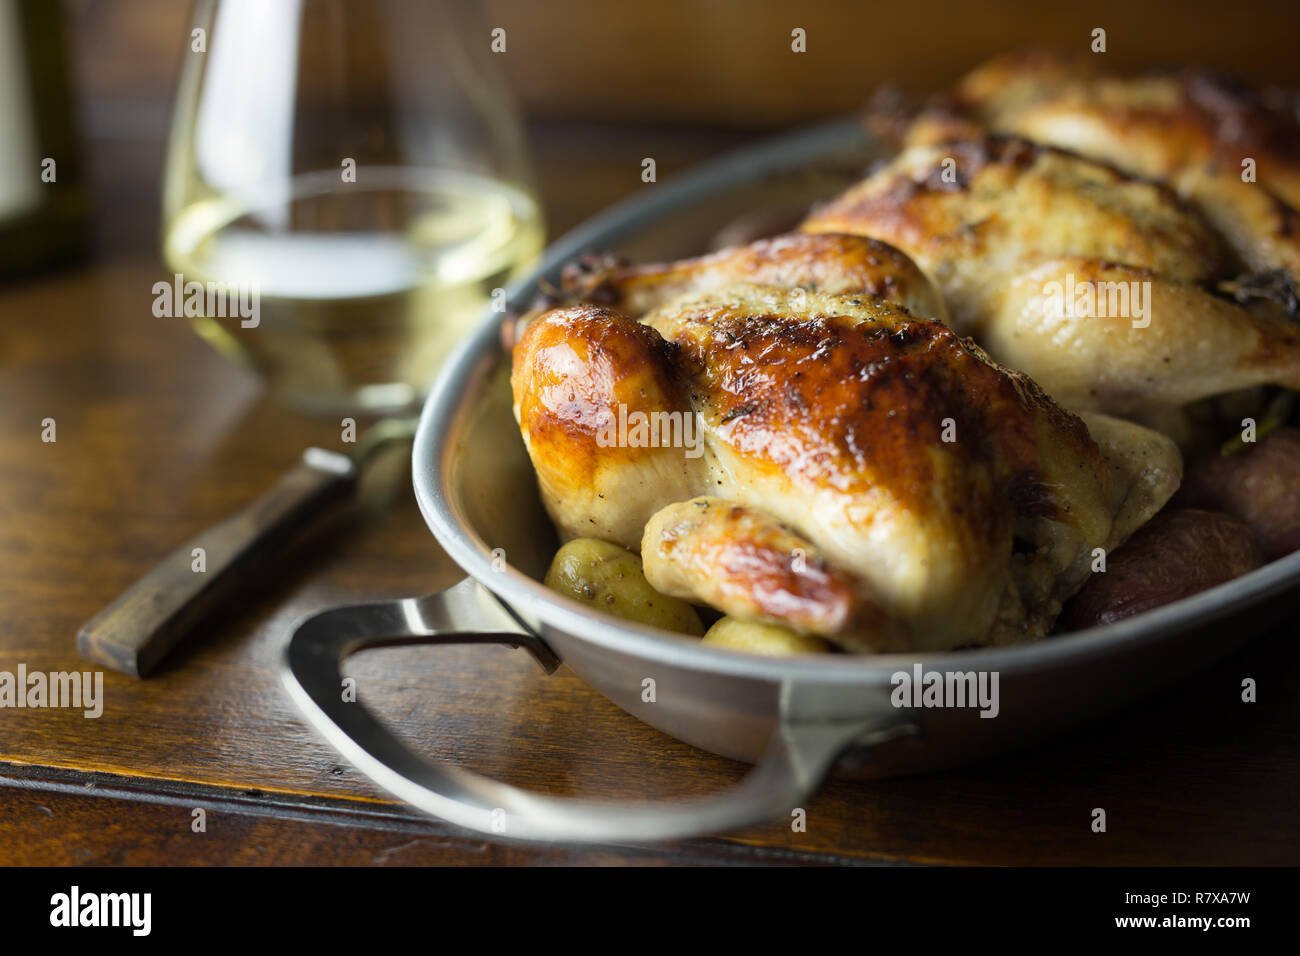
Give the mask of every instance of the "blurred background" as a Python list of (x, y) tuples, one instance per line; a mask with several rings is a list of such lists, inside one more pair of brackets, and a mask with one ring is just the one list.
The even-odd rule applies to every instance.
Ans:
[[(526, 116), (547, 222), (553, 235), (640, 185), (637, 164), (610, 164), (609, 155), (656, 156), (661, 175), (765, 132), (855, 110), (886, 81), (917, 93), (944, 88), (971, 67), (997, 52), (1034, 45), (1086, 51), (1093, 28), (1107, 29), (1107, 61), (1118, 69), (1176, 62), (1222, 68), (1256, 80), (1300, 87), (1300, 58), (1296, 54), (1300, 10), (1293, 0), (1242, 3), (1108, 0), (1073, 5), (992, 0), (988, 2), (869, 3), (837, 0), (796, 5), (780, 0), (660, 0), (649, 4), (559, 0), (483, 0), (484, 21), (507, 30), (507, 50), (500, 62)], [(89, 177), (100, 205), (96, 245), (103, 252), (157, 239), (158, 181), (178, 71), (187, 47), (191, 5), (173, 0), (64, 0), (64, 16)], [(806, 30), (808, 53), (791, 53), (791, 30)], [(314, 79), (308, 54), (298, 82), (309, 88)], [(361, 52), (378, 60), (386, 55), (378, 44)]]

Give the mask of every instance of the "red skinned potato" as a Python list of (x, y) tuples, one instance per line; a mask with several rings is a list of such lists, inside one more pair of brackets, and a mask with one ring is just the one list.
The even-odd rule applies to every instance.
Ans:
[(1072, 631), (1115, 622), (1173, 602), (1232, 579), (1260, 566), (1265, 560), (1248, 525), (1226, 514), (1195, 509), (1163, 510), (1107, 558), (1106, 572), (1094, 573), (1080, 592), (1067, 602), (1060, 618), (1063, 631)]
[(1180, 506), (1220, 511), (1240, 519), (1254, 532), (1266, 560), (1273, 560), (1300, 549), (1300, 428), (1282, 428), (1232, 455), (1210, 455), (1189, 468), (1175, 503)]

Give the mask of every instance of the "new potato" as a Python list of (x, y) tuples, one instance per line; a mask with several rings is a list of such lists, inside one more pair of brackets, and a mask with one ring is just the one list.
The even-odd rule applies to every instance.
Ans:
[(785, 656), (797, 654), (826, 653), (830, 651), (829, 644), (815, 636), (801, 634), (780, 626), (748, 622), (727, 616), (717, 621), (705, 635), (703, 643), (715, 646), (769, 656)]
[(1185, 507), (1219, 511), (1232, 515), (1247, 524), (1255, 535), (1267, 560), (1274, 560), (1300, 549), (1300, 428), (1282, 428), (1231, 455), (1211, 454), (1189, 468), (1176, 502)]
[(689, 604), (656, 591), (646, 579), (639, 556), (613, 544), (595, 539), (579, 539), (568, 542), (556, 554), (543, 582), (547, 587), (597, 609), (630, 621), (698, 637), (705, 632), (697, 612)]

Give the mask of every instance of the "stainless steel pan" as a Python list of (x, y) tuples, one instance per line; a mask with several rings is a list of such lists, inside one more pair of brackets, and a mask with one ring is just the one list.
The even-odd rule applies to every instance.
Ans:
[[(492, 317), (450, 359), (423, 411), (413, 450), (413, 481), (420, 508), (437, 541), (470, 577), (439, 595), (329, 610), (299, 622), (285, 650), (284, 683), (309, 719), (353, 764), (394, 795), (454, 824), (507, 838), (580, 842), (672, 839), (717, 832), (788, 814), (812, 792), (832, 766), (856, 775), (880, 776), (948, 767), (1025, 745), (1123, 706), (1227, 654), (1280, 617), (1300, 583), (1300, 552), (1193, 598), (1111, 626), (1008, 648), (922, 656), (762, 658), (703, 646), (697, 641), (603, 616), (547, 590), (540, 582), (556, 545), (512, 413), (498, 316)], [(525, 648), (550, 672), (563, 660), (585, 681), (639, 719), (695, 746), (757, 765), (738, 787), (707, 799), (645, 805), (597, 803), (529, 793), (446, 764), (425, 762), (400, 743), (361, 703), (344, 701), (340, 663), (348, 654), (377, 644), (504, 643)], [(714, 228), (756, 196), (811, 187), (808, 169), (856, 166), (872, 147), (855, 122), (843, 122), (787, 137), (723, 159), (608, 211), (552, 246), (536, 276), (512, 289), (512, 302), (528, 303), (543, 279), (554, 283), (563, 264), (588, 249), (645, 249), (666, 224), (705, 223)], [(891, 704), (892, 677), (919, 662), (925, 670), (998, 672), (1000, 713), (986, 720), (975, 709), (897, 708)], [(654, 249), (668, 255), (696, 250)]]

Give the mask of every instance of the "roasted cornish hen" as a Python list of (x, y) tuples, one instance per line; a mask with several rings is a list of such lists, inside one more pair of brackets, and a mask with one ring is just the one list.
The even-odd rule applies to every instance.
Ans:
[[(1026, 376), (997, 366), (977, 347), (936, 320), (921, 319), (884, 298), (743, 283), (671, 297), (639, 319), (606, 306), (586, 304), (552, 309), (531, 323), (515, 350), (512, 382), (518, 420), (549, 512), (564, 537), (596, 537), (642, 553), (648, 580), (661, 592), (712, 606), (738, 619), (785, 625), (856, 651), (936, 649), (1030, 639), (1046, 634), (1064, 599), (1086, 580), (1094, 548), (1112, 548), (1157, 510), (1178, 486), (1181, 459), (1170, 441), (1124, 422), (1107, 432), (1111, 466), (1081, 420), (1054, 404)], [(601, 440), (611, 423), (639, 413), (696, 417), (702, 449)]]

